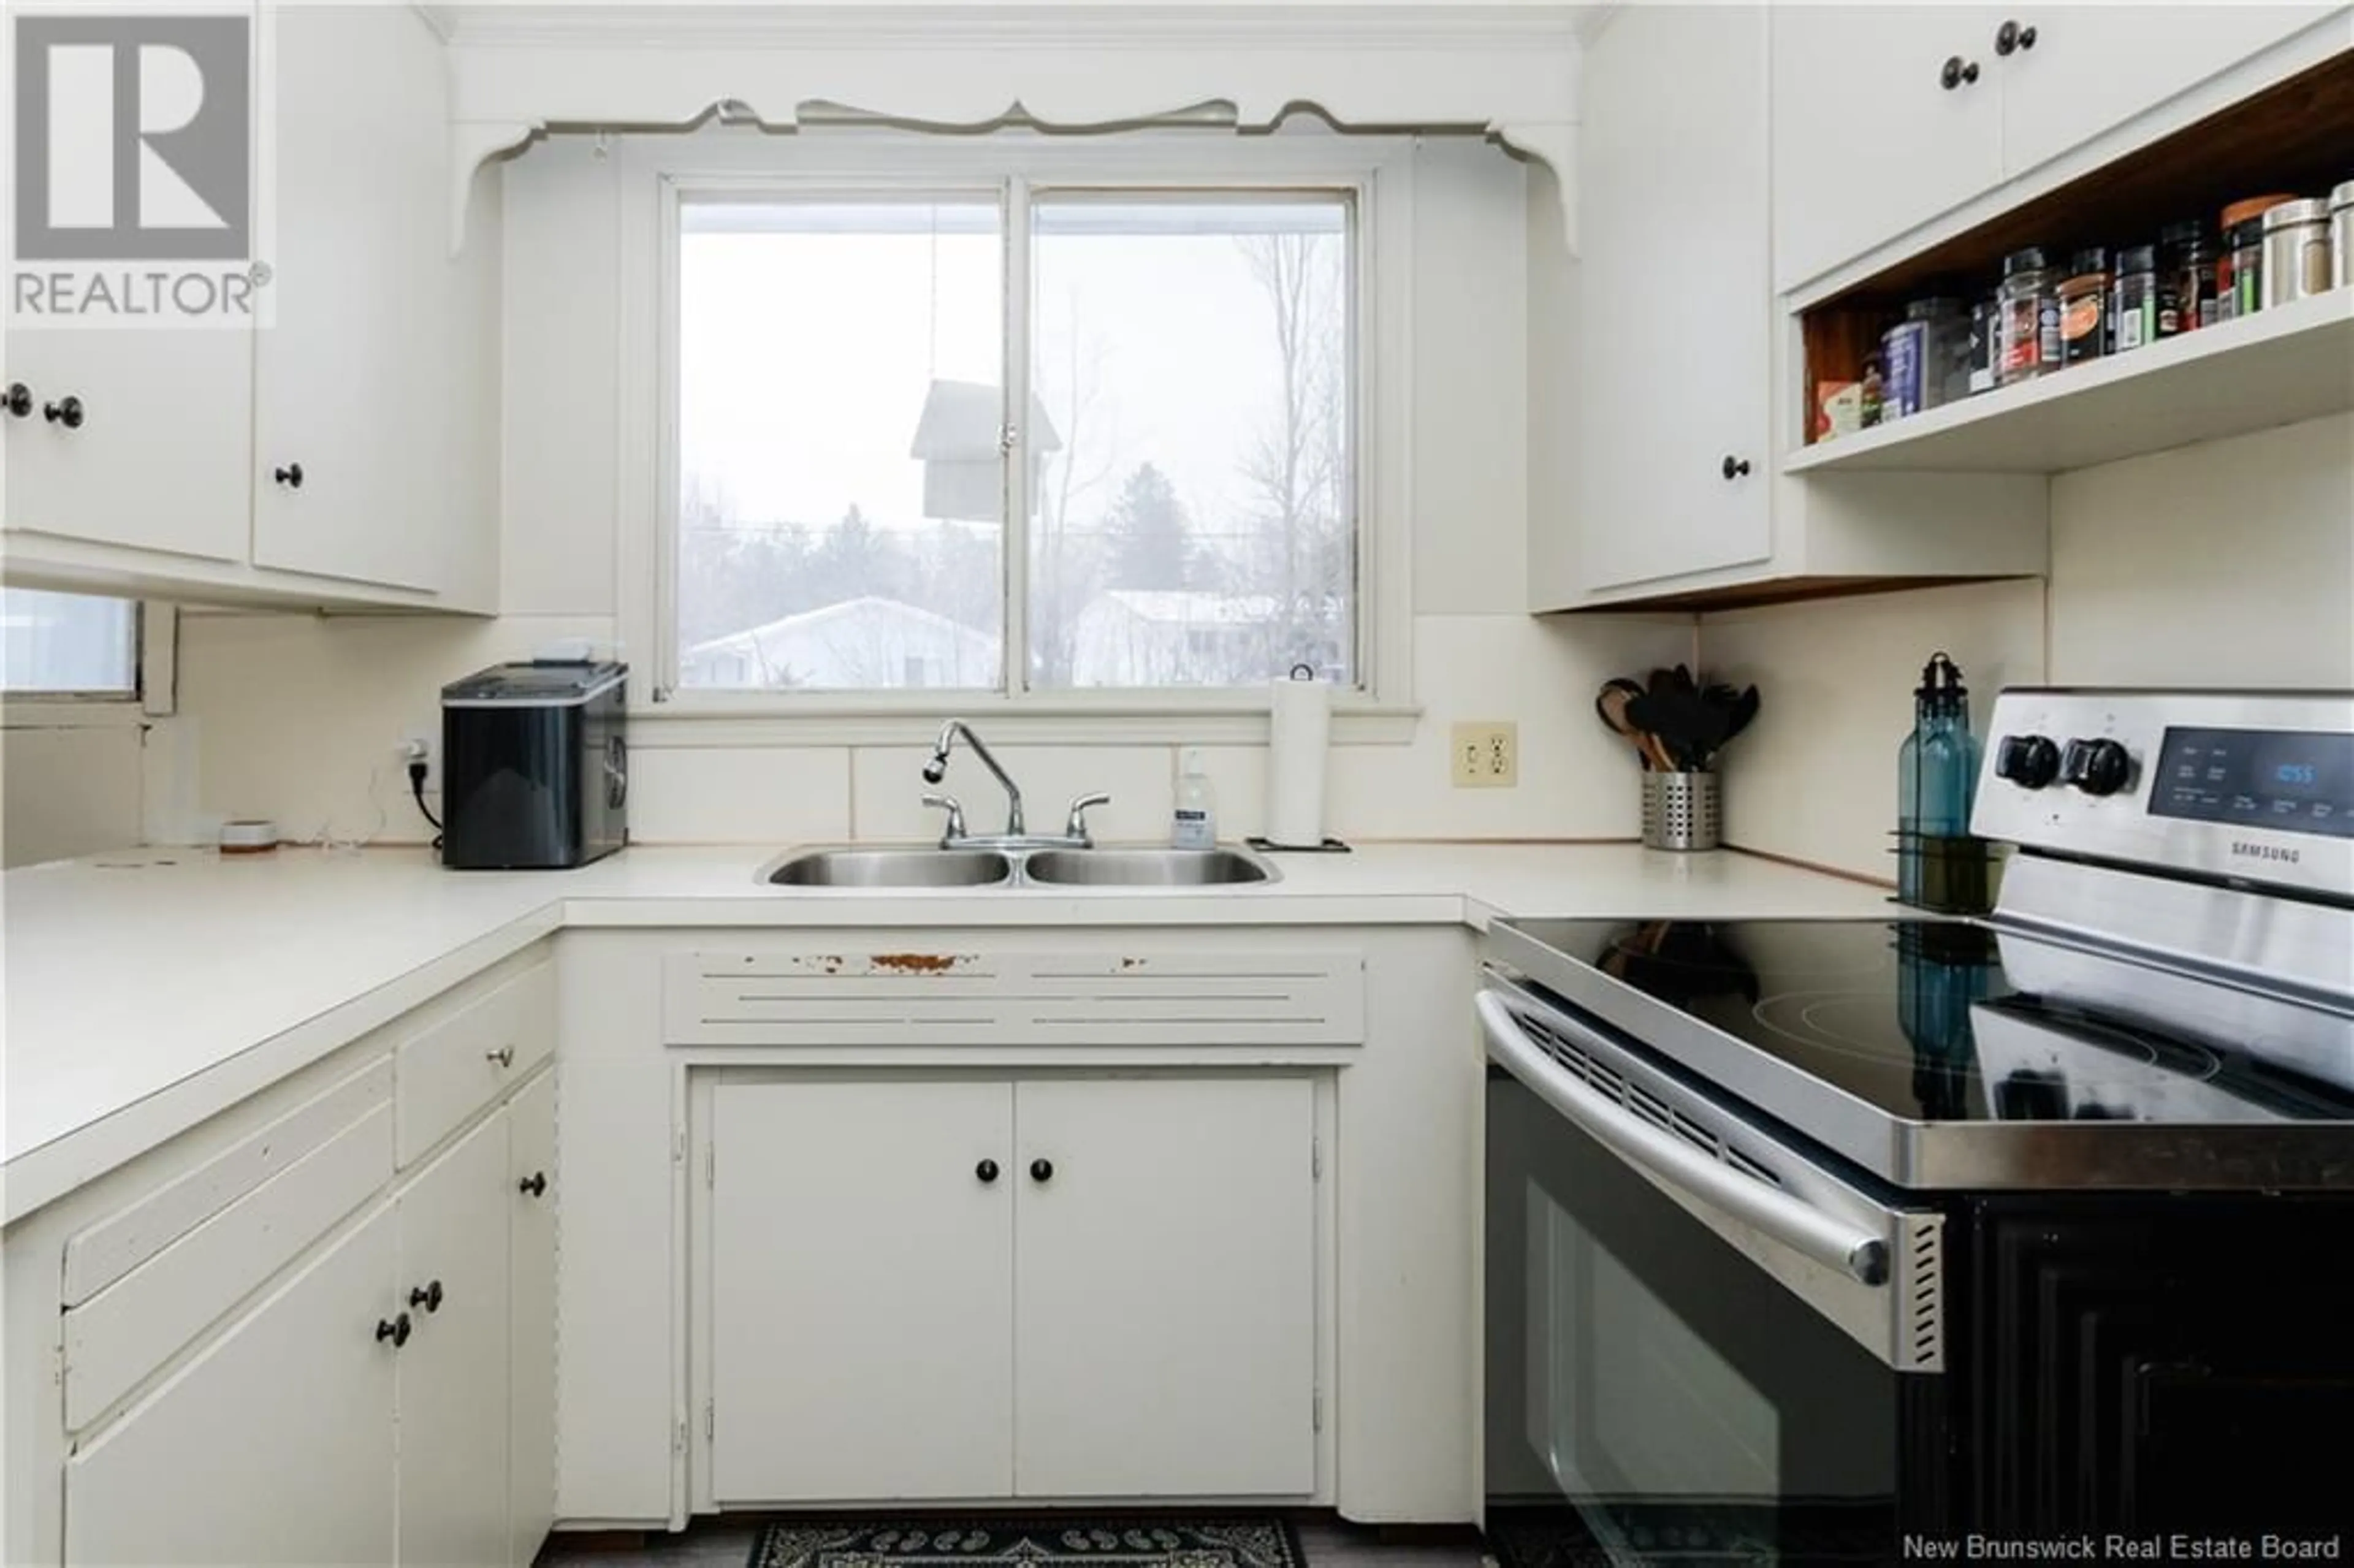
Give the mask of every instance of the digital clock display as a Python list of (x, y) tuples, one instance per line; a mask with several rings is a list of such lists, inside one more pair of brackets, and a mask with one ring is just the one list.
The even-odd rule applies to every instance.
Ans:
[(2354, 839), (2354, 735), (2278, 731), (2173, 728), (2167, 730), (2147, 806), (2153, 815), (2227, 823), (2277, 832)]

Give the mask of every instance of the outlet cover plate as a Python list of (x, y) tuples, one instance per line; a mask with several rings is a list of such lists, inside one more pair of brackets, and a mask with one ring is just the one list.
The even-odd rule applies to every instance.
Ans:
[(1517, 784), (1517, 724), (1511, 721), (1469, 721), (1452, 725), (1450, 736), (1451, 778), (1456, 788), (1514, 788)]

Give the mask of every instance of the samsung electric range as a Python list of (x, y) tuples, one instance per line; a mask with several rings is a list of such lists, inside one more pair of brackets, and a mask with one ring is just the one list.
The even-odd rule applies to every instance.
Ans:
[(1504, 921), (1490, 932), (1479, 1018), (1489, 1043), (1486, 1482), (1490, 1538), (1507, 1562), (1888, 1562), (2009, 1541), (2125, 1562), (2150, 1542), (2312, 1542), (2354, 1556), (2343, 1473), (2354, 1405), (2354, 695), (2005, 692), (1973, 828), (2018, 847), (1988, 921)]

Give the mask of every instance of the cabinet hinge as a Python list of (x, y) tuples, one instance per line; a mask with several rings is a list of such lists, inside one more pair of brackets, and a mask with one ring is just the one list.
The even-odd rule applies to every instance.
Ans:
[(1311, 1179), (1320, 1180), (1322, 1169), (1320, 1137), (1311, 1139)]
[(1323, 1402), (1320, 1386), (1312, 1393), (1312, 1430), (1320, 1433), (1323, 1428)]
[(686, 1135), (684, 1128), (677, 1128), (673, 1133), (673, 1160), (676, 1164), (684, 1164), (686, 1157)]
[(706, 1439), (710, 1439), (716, 1436), (716, 1402), (707, 1400), (705, 1404), (704, 1424)]
[(673, 1444), (673, 1453), (682, 1455), (686, 1452), (687, 1437), (687, 1423), (684, 1420), (680, 1420), (674, 1425)]
[(706, 1188), (716, 1188), (716, 1144), (706, 1145), (705, 1173)]

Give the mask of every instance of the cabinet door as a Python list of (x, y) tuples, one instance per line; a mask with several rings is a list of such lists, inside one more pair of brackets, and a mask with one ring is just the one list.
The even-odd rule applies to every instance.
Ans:
[[(1593, 589), (1764, 559), (1772, 552), (1769, 332), (1764, 7), (1625, 7), (1592, 49), (1580, 168), (1584, 254), (1579, 282), (1585, 334), (1578, 369), (1583, 449), (1577, 523), (1583, 580)], [(1726, 458), (1750, 465), (1748, 473), (1725, 476)]]
[(507, 1113), (502, 1109), (428, 1165), (398, 1198), (400, 1298), (415, 1327), (399, 1365), (398, 1561), (408, 1568), (472, 1568), (505, 1561), (508, 1549), (508, 1265), (509, 1208)]
[(444, 399), (441, 322), (449, 232), (442, 51), (425, 23), (406, 5), (282, 6), (276, 15), (274, 79), (278, 99), (275, 327), (260, 334), (255, 381), (253, 546), (256, 565), (429, 590), (440, 587), (449, 491), (439, 446)]
[(1315, 1486), (1313, 1087), (1302, 1078), (1025, 1080), (1016, 1089), (1015, 1487), (1022, 1496), (1309, 1494)]
[[(1778, 5), (1771, 6), (1775, 284), (1787, 291), (1992, 188), (2002, 178), (2002, 88), (1992, 40), (2002, 13), (1979, 5)], [(1705, 203), (1691, 207), (1693, 245), (1710, 244), (1732, 224)], [(1978, 67), (1978, 79), (1946, 88), (1941, 74), (1946, 61), (1956, 57)]]
[(715, 1495), (721, 1503), (999, 1497), (1012, 1490), (1013, 1172), (1011, 1086), (1005, 1083), (810, 1082), (722, 1085), (714, 1091), (711, 1211)]
[[(0, 417), (5, 430), (5, 527), (220, 561), (243, 562), (249, 545), (251, 397), (255, 334), (240, 328), (172, 329), (126, 327), (118, 329), (7, 330), (0, 354), (0, 384), (23, 383), (35, 403), (28, 418)], [(71, 397), (81, 405), (79, 429), (44, 418), (44, 408)]]
[(389, 1563), (394, 1554), (395, 1363), (411, 1351), (376, 1338), (376, 1324), (394, 1316), (395, 1216), (385, 1209), (335, 1243), (67, 1463), (65, 1480), (65, 1561), (69, 1565), (173, 1563), (313, 1568), (321, 1563)]
[(556, 1163), (556, 1073), (552, 1068), (514, 1097), (508, 1108), (510, 1157), (507, 1200), (512, 1206), (509, 1278), (509, 1563), (513, 1568), (528, 1568), (548, 1531), (555, 1500), (556, 1206), (559, 1200)]
[[(2035, 31), (2034, 43), (2002, 58), (2000, 69), (2005, 174), (2022, 175), (2299, 32), (2327, 20), (2340, 36), (2339, 48), (2354, 47), (2348, 6), (2257, 5), (2049, 5), (2023, 3), (2005, 16)], [(1990, 55), (1996, 41), (1989, 32), (1974, 42)]]

